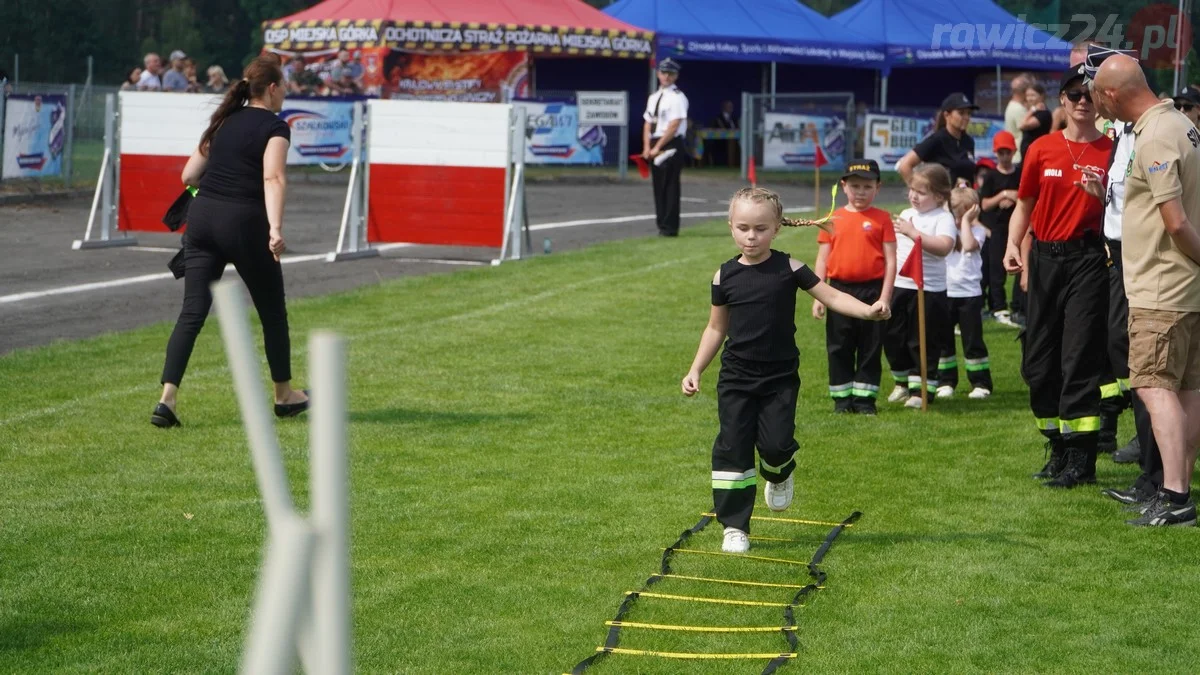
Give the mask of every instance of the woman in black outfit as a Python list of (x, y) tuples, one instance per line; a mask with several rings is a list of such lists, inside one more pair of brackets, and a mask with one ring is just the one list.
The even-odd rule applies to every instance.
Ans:
[(954, 186), (964, 185), (970, 187), (974, 185), (976, 170), (974, 140), (966, 133), (973, 111), (980, 109), (961, 93), (950, 94), (943, 102), (938, 113), (935, 131), (921, 141), (898, 161), (897, 170), (907, 185), (910, 180), (914, 167), (923, 162), (939, 164), (949, 171)]
[(286, 91), (278, 58), (271, 55), (256, 58), (245, 70), (244, 77), (228, 91), (184, 169), (181, 179), (185, 185), (199, 185), (199, 193), (189, 207), (185, 240), (185, 286), (183, 307), (168, 344), (162, 379), (163, 392), (150, 420), (158, 427), (180, 426), (176, 412), (176, 394), (197, 338), (212, 305), (211, 284), (220, 279), (227, 263), (232, 263), (247, 286), (262, 323), (266, 354), (274, 386), (276, 416), (295, 416), (308, 408), (307, 393), (291, 389), (290, 346), (280, 255), (286, 248), (281, 232), (286, 184), (285, 167), (291, 129), (275, 114), (281, 109)]
[[(1053, 124), (1053, 114), (1048, 110), (1045, 100), (1045, 89), (1040, 83), (1034, 83), (1029, 86), (1026, 95), (1026, 103), (1028, 110), (1025, 119), (1021, 122), (1022, 138), (1020, 150), (1022, 159), (1033, 141), (1059, 128)], [(1065, 117), (1062, 124), (1065, 129)]]

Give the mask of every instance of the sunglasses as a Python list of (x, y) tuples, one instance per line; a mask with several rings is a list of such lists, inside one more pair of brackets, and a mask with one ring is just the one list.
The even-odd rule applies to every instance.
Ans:
[(1174, 107), (1178, 110), (1187, 113), (1191, 113), (1196, 106), (1189, 104), (1180, 104), (1176, 103)]
[(1090, 93), (1084, 90), (1073, 90), (1065, 93), (1067, 100), (1076, 104), (1085, 98), (1089, 103), (1093, 102)]

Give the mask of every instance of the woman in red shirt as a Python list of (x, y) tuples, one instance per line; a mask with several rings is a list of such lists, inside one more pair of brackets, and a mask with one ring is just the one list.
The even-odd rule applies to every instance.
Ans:
[(1095, 481), (1095, 466), (1100, 427), (1100, 385), (1106, 376), (1107, 294), (1107, 257), (1101, 236), (1103, 203), (1081, 188), (1087, 180), (1104, 180), (1112, 143), (1095, 128), (1096, 113), (1085, 82), (1082, 64), (1065, 72), (1060, 85), (1060, 103), (1066, 114), (1066, 128), (1036, 139), (1024, 157), (1017, 204), (1012, 215), (1004, 266), (1012, 274), (1022, 271), (1020, 247), (1028, 229), (1034, 238), (1028, 257), (1028, 302), (1022, 374), (1030, 390), (1030, 403), (1040, 432), (1049, 440), (1050, 459), (1035, 478), (1049, 478), (1045, 486), (1067, 488)]

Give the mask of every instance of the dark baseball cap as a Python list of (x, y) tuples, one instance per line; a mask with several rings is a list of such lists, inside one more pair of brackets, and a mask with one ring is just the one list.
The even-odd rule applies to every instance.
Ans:
[(678, 74), (681, 70), (681, 65), (676, 61), (668, 57), (659, 62), (657, 69), (657, 71), (674, 74)]
[(967, 96), (960, 92), (955, 92), (946, 97), (943, 101), (940, 108), (941, 111), (948, 111), (966, 109), (975, 110), (979, 110), (979, 106), (973, 104)]
[(867, 159), (856, 159), (847, 165), (844, 175), (842, 177), (843, 180), (850, 177), (859, 177), (879, 181), (880, 179), (880, 169), (878, 164), (875, 160)]
[(1059, 91), (1063, 92), (1072, 84), (1078, 80), (1082, 84), (1087, 76), (1087, 67), (1085, 63), (1081, 63), (1063, 72), (1060, 82)]
[(1196, 106), (1200, 106), (1200, 92), (1190, 86), (1184, 88), (1177, 94), (1173, 97), (1173, 101), (1177, 104), (1181, 103), (1185, 103)]

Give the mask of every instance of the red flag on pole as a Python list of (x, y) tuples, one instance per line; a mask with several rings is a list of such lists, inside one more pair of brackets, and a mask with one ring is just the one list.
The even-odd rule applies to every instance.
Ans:
[(756, 187), (756, 174), (755, 159), (752, 154), (749, 161), (748, 174), (748, 179), (752, 187)]
[(650, 177), (650, 172), (649, 167), (645, 159), (639, 154), (632, 154), (628, 157), (636, 164), (639, 174), (643, 180)]
[(829, 162), (823, 151), (821, 145), (817, 142), (813, 168), (818, 169), (828, 164)]
[(900, 270), (900, 275), (912, 279), (915, 283), (918, 289), (923, 290), (924, 286), (923, 273), (923, 254), (921, 237), (919, 235), (914, 241), (914, 246)]

